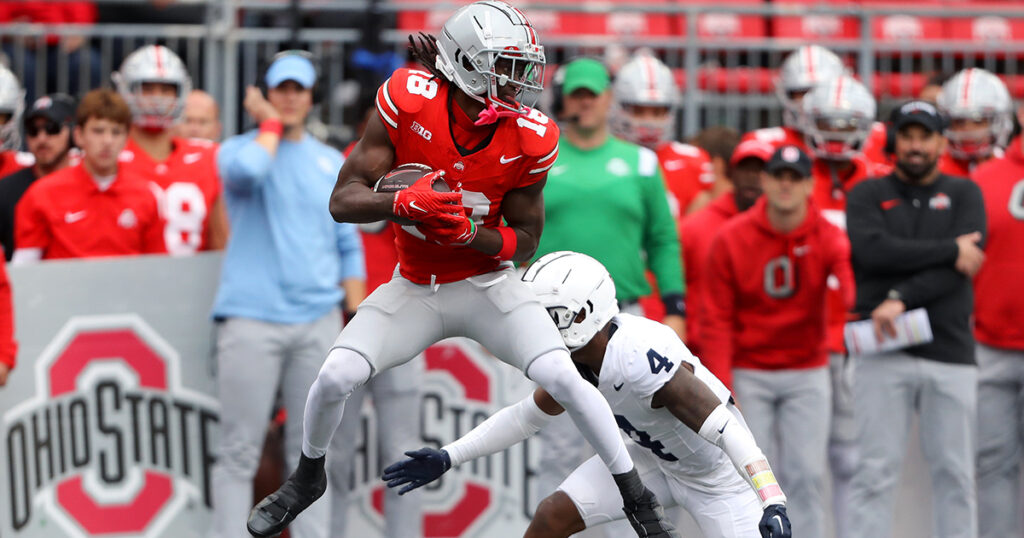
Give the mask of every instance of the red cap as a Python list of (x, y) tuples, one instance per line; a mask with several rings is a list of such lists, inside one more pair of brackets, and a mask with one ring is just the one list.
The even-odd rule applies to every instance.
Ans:
[(734, 166), (744, 159), (751, 157), (759, 159), (766, 162), (770, 159), (775, 149), (774, 145), (755, 139), (750, 139), (741, 143), (735, 148), (730, 160), (730, 165)]

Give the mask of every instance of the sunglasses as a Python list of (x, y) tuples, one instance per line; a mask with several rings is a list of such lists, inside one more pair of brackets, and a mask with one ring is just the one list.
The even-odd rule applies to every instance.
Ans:
[(27, 137), (35, 137), (39, 135), (41, 131), (45, 131), (47, 135), (54, 136), (60, 133), (63, 128), (62, 124), (50, 121), (47, 121), (44, 125), (40, 126), (34, 123), (26, 126), (25, 130)]

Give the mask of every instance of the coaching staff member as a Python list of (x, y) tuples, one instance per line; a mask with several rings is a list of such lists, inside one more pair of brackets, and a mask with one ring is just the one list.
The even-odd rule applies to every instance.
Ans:
[(857, 358), (854, 394), (861, 463), (851, 485), (850, 538), (872, 538), (891, 535), (893, 494), (900, 472), (912, 412), (919, 415), (921, 442), (933, 485), (933, 536), (938, 538), (975, 537), (977, 525), (974, 463), (977, 371), (974, 340), (970, 325), (973, 306), (971, 279), (980, 269), (984, 256), (980, 249), (987, 228), (981, 189), (968, 179), (940, 174), (936, 164), (948, 145), (942, 134), (945, 121), (932, 104), (913, 100), (894, 110), (891, 119), (889, 148), (895, 159), (895, 170), (888, 176), (860, 183), (849, 193), (847, 215), (857, 293), (856, 312), (874, 322), (876, 335), (894, 333), (893, 320), (908, 309), (926, 308), (935, 340), (931, 343)]

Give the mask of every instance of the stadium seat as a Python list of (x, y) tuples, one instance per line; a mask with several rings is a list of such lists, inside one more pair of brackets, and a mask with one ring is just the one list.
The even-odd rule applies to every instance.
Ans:
[[(825, 14), (805, 13), (807, 14), (781, 15), (772, 17), (772, 35), (777, 38), (798, 40), (804, 42), (854, 40), (860, 38), (861, 26), (859, 17), (834, 14)], [(802, 6), (812, 5), (812, 2), (802, 2), (791, 0), (774, 3), (781, 8), (791, 8), (797, 13)], [(856, 0), (838, 0), (834, 2), (822, 3), (818, 2), (813, 5), (827, 5), (831, 7), (856, 7)]]

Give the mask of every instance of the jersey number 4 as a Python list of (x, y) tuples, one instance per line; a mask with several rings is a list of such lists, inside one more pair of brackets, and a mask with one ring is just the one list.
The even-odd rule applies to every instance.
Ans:
[(663, 371), (670, 372), (674, 365), (669, 359), (657, 353), (654, 349), (650, 349), (647, 353), (647, 356), (652, 374), (657, 374)]

